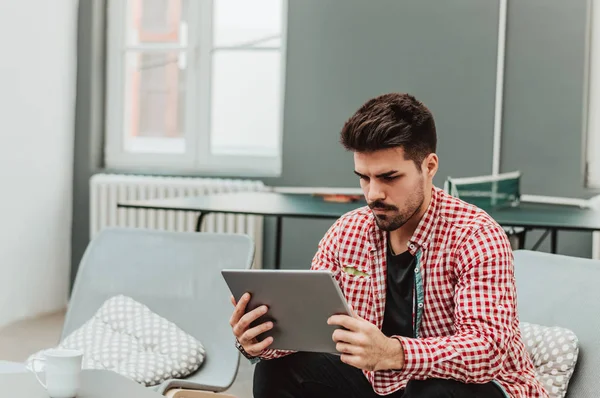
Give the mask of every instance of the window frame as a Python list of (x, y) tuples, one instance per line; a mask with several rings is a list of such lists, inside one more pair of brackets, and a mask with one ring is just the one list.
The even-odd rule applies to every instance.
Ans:
[[(187, 44), (147, 44), (131, 46), (126, 43), (126, 34), (128, 7), (129, 2), (122, 0), (107, 0), (107, 6), (106, 62), (105, 133), (104, 160), (105, 168), (149, 172), (189, 173), (193, 172), (217, 176), (264, 177), (276, 177), (281, 175), (282, 165), (282, 140), (283, 136), (287, 48), (288, 0), (282, 0), (281, 44), (279, 50), (281, 72), (279, 90), (279, 126), (276, 145), (278, 153), (272, 156), (264, 155), (231, 155), (211, 153), (210, 136), (211, 132), (210, 107), (212, 75), (213, 49), (222, 47), (213, 46), (213, 4), (215, 0), (200, 1), (196, 0), (187, 0)], [(186, 60), (185, 131), (185, 152), (176, 154), (162, 153), (134, 153), (125, 151), (123, 121), (127, 113), (125, 97), (126, 68), (125, 61), (129, 50), (150, 51), (163, 53), (167, 51), (183, 51)], [(273, 48), (248, 47), (243, 50), (273, 51)], [(226, 46), (232, 50), (237, 46)]]

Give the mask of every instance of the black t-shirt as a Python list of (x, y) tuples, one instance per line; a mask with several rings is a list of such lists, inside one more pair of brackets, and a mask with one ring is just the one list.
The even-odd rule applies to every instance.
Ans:
[(398, 335), (406, 337), (413, 337), (413, 293), (414, 279), (415, 259), (409, 251), (396, 255), (393, 254), (390, 247), (388, 245), (387, 254), (387, 293), (382, 331), (387, 336)]

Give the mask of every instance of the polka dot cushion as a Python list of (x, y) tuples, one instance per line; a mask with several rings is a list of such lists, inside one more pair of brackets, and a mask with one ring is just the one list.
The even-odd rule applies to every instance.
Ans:
[(564, 398), (566, 394), (569, 381), (574, 371), (578, 356), (579, 350), (579, 345), (578, 340), (574, 333), (570, 330), (558, 327), (549, 327), (521, 322), (521, 329), (524, 342), (527, 350), (534, 364), (537, 378), (543, 384), (551, 398)]
[(205, 358), (205, 350), (201, 343), (180, 329), (176, 325), (152, 312), (149, 308), (128, 297), (120, 295), (107, 300), (92, 318), (65, 339), (58, 348), (80, 349), (84, 352), (83, 369), (108, 369), (130, 378), (146, 386), (157, 385), (168, 379), (185, 377), (198, 370)]

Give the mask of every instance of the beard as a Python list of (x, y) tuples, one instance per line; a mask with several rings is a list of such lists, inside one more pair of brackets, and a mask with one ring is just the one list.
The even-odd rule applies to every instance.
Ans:
[(369, 206), (372, 210), (375, 209), (387, 210), (386, 213), (380, 214), (373, 213), (378, 228), (383, 231), (390, 232), (399, 229), (409, 221), (421, 208), (424, 202), (424, 191), (422, 182), (417, 185), (402, 210), (395, 206), (386, 204), (380, 201), (376, 201), (369, 203)]

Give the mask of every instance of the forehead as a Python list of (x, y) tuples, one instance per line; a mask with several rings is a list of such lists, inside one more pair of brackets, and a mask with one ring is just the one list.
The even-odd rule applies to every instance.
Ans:
[(398, 147), (365, 153), (354, 152), (354, 158), (355, 170), (360, 173), (365, 175), (385, 173), (394, 170), (404, 172), (409, 171), (411, 167), (414, 168), (414, 162), (405, 158), (404, 148)]

